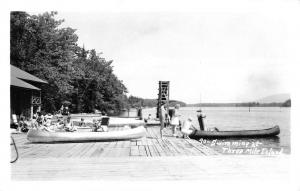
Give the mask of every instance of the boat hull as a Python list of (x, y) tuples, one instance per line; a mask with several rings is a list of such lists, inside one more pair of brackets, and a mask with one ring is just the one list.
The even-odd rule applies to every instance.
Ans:
[(277, 125), (271, 128), (259, 130), (253, 130), (233, 131), (201, 131), (197, 130), (189, 136), (190, 138), (194, 139), (205, 138), (209, 139), (210, 138), (254, 138), (265, 137), (276, 136), (280, 133), (280, 129)]
[(32, 129), (28, 131), (27, 135), (27, 139), (31, 142), (73, 142), (94, 141), (104, 141), (119, 140), (123, 140), (136, 139), (144, 137), (146, 135), (146, 131), (144, 127), (140, 126), (135, 128), (126, 130), (115, 131), (107, 132), (50, 132), (39, 130)]

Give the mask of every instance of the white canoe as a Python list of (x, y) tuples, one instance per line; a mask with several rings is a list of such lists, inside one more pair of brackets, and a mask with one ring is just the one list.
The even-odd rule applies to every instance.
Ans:
[(50, 132), (39, 130), (32, 129), (28, 131), (27, 135), (27, 139), (31, 142), (71, 142), (92, 141), (102, 141), (119, 140), (123, 140), (136, 139), (144, 137), (146, 135), (146, 131), (144, 127), (140, 126), (135, 128), (131, 129), (117, 131), (105, 132)]

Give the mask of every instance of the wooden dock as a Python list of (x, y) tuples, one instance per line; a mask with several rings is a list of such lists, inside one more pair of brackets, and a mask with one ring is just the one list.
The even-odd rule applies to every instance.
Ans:
[[(53, 180), (78, 179), (82, 180), (99, 179), (109, 180), (118, 177), (124, 179), (169, 180), (185, 178), (186, 179), (194, 179), (205, 175), (206, 178), (211, 176), (207, 176), (207, 168), (218, 168), (229, 163), (229, 167), (217, 169), (217, 173), (227, 173), (228, 168), (233, 168), (241, 162), (237, 160), (235, 164), (231, 163), (237, 159), (223, 161), (229, 156), (222, 156), (217, 152), (209, 148), (194, 140), (171, 137), (171, 130), (165, 130), (163, 139), (160, 138), (158, 127), (147, 127), (147, 137), (141, 139), (124, 141), (96, 142), (66, 143), (55, 143), (51, 144), (47, 143), (30, 143), (26, 138), (26, 134), (13, 134), (19, 153), (19, 158), (17, 162), (11, 164), (12, 174), (12, 180)], [(247, 168), (245, 166), (243, 170), (243, 175), (247, 175)], [(268, 167), (264, 167), (263, 173), (268, 173)], [(270, 174), (274, 173), (270, 165)], [(252, 165), (257, 165), (257, 162), (251, 162)], [(261, 165), (267, 162), (260, 161)], [(276, 166), (281, 166), (274, 161)], [(121, 130), (116, 128), (110, 130)], [(14, 154), (14, 150), (12, 150), (12, 157)], [(252, 173), (251, 167), (248, 171)], [(262, 156), (260, 160), (264, 160)], [(280, 170), (285, 171), (281, 167)]]
[[(25, 158), (72, 158), (117, 157), (137, 157), (135, 156), (146, 157), (171, 156), (188, 156), (211, 155), (217, 155), (218, 153), (195, 140), (172, 137), (170, 129), (165, 129), (163, 139), (160, 138), (159, 131), (159, 127), (146, 127), (147, 136), (143, 138), (135, 140), (118, 141), (100, 142), (90, 142), (68, 143), (30, 143), (26, 138), (26, 134), (12, 134), (19, 149), (20, 159)], [(121, 128), (111, 128), (110, 131), (114, 131), (121, 130)]]

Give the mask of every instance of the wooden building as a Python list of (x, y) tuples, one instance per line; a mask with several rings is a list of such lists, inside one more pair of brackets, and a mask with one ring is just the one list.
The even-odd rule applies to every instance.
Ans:
[(19, 117), (20, 116), (24, 116), (28, 118), (32, 118), (34, 112), (39, 111), (41, 108), (41, 85), (47, 83), (47, 82), (36, 77), (16, 67), (11, 65), (11, 73), (10, 96), (10, 102), (11, 114), (15, 114)]

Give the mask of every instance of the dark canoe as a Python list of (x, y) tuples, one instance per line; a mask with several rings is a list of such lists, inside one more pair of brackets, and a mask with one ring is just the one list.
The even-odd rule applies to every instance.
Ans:
[(206, 139), (213, 138), (257, 138), (274, 136), (278, 135), (280, 133), (280, 129), (278, 125), (275, 126), (271, 128), (258, 130), (252, 130), (232, 131), (203, 131), (197, 130), (189, 136), (189, 137), (193, 139), (208, 138)]

